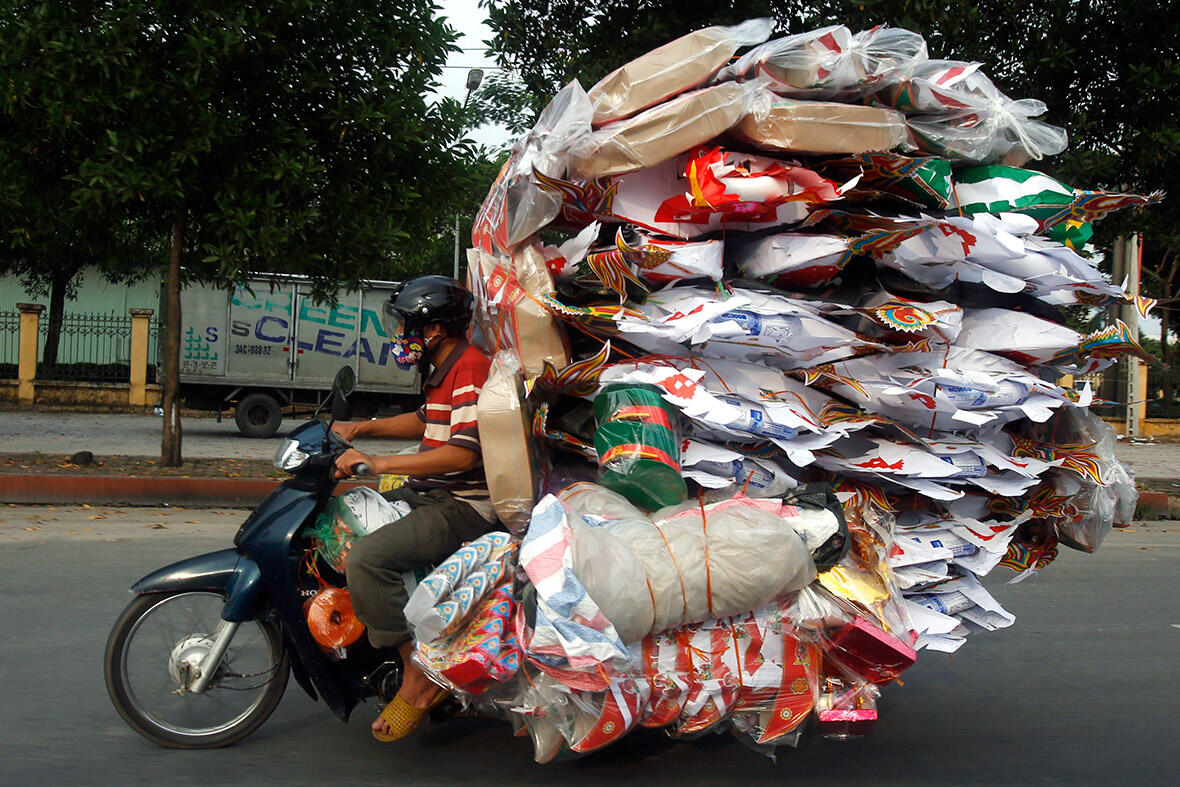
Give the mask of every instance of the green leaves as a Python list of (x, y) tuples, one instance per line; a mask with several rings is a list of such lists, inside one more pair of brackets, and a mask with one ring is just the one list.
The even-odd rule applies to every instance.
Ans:
[[(178, 4), (157, 0), (115, 0), (83, 3), (17, 2), (0, 26), (0, 73), (8, 78), (0, 121), (0, 176), (0, 237), (16, 238), (25, 206), (38, 203), (52, 220), (22, 243), (29, 254), (48, 253), (56, 227), (88, 223), (95, 232), (86, 245), (98, 249), (113, 242), (104, 228), (133, 223), (136, 237), (155, 237), (153, 254), (167, 246), (176, 204), (185, 203), (188, 221), (183, 263), (196, 278), (229, 281), (257, 269), (303, 273), (330, 283), (394, 274), (400, 248), (421, 228), (446, 222), (457, 193), (467, 185), (466, 161), (474, 152), (461, 140), (465, 119), (457, 102), (428, 103), (455, 37), (430, 0), (265, 3), (247, 0)], [(141, 267), (160, 264), (146, 246), (136, 256)], [(53, 157), (29, 154), (30, 142)]]

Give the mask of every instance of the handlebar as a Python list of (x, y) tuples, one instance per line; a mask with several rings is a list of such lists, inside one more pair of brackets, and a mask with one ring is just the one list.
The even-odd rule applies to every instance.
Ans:
[(351, 469), (353, 475), (360, 477), (362, 477), (370, 475), (370, 469), (368, 465), (364, 463), (358, 463), (353, 465)]

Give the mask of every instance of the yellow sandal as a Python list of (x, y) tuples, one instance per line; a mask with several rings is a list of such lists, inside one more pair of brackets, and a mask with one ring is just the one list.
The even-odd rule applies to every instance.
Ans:
[(390, 734), (371, 729), (373, 737), (382, 742), (392, 742), (408, 736), (421, 722), (432, 709), (446, 700), (449, 695), (446, 691), (441, 689), (425, 708), (420, 708), (410, 705), (398, 695), (380, 711), (379, 717), (387, 722), (391, 730)]

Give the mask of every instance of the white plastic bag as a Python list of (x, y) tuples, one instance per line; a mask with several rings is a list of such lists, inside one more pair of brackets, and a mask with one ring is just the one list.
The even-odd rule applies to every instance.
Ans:
[(569, 152), (576, 140), (590, 132), (592, 111), (589, 98), (575, 79), (552, 99), (529, 132), (518, 140), (488, 193), (475, 219), (472, 235), (474, 245), (486, 252), (508, 252), (552, 221), (560, 212), (562, 201), (561, 194), (540, 187), (536, 174), (553, 178), (564, 178)]
[(1032, 99), (1013, 100), (1006, 95), (980, 70), (981, 64), (960, 61), (930, 60), (914, 66), (907, 78), (898, 84), (883, 101), (911, 116), (908, 123), (918, 145), (925, 151), (947, 158), (961, 158), (987, 163), (1003, 162), (1019, 166), (1029, 159), (1039, 159), (1062, 152), (1067, 146), (1068, 138), (1065, 130), (1034, 119), (1045, 113), (1047, 108), (1043, 101)]
[(718, 79), (764, 79), (774, 92), (791, 97), (817, 99), (834, 98), (850, 102), (899, 81), (913, 66), (928, 59), (926, 45), (921, 35), (899, 28), (878, 27), (855, 34), (842, 24), (773, 40), (752, 50), (718, 75)]

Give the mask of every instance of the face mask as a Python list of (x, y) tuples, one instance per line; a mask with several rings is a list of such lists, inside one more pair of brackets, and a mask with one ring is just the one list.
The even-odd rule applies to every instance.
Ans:
[(391, 354), (397, 366), (407, 370), (414, 368), (421, 362), (425, 349), (425, 344), (421, 334), (404, 334), (393, 337)]

